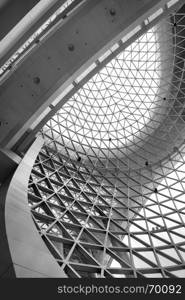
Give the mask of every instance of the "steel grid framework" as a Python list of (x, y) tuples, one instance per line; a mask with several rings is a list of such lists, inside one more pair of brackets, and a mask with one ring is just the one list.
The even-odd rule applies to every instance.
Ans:
[[(42, 238), (61, 267), (69, 277), (185, 277), (185, 216), (184, 193), (185, 185), (184, 102), (185, 15), (182, 10), (160, 23), (105, 66), (101, 71), (86, 83), (44, 127), (42, 133), (45, 139), (45, 144), (36, 161), (30, 179), (28, 198), (33, 218)], [(88, 120), (94, 111), (94, 120)]]

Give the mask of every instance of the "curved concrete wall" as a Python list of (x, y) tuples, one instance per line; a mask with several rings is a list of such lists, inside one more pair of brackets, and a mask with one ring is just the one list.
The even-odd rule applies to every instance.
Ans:
[(4, 215), (4, 230), (6, 227), (6, 250), (8, 244), (9, 250), (9, 255), (6, 266), (11, 266), (12, 276), (21, 277), (62, 277), (66, 277), (66, 276), (50, 253), (48, 249), (42, 240), (31, 217), (27, 196), (28, 184), (31, 171), (36, 158), (44, 142), (42, 138), (38, 137), (25, 155), (13, 176), (7, 188)]

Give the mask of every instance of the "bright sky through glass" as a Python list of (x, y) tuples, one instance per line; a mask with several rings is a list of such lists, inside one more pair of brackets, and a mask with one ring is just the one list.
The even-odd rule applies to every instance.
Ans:
[(152, 117), (155, 110), (160, 79), (160, 53), (159, 44), (157, 40), (157, 35), (155, 28), (150, 30), (144, 35), (128, 47), (114, 59), (110, 62), (98, 73), (91, 78), (62, 108), (53, 118), (61, 124), (61, 131), (65, 139), (72, 140), (85, 146), (90, 146), (94, 148), (113, 148), (122, 147), (130, 141), (142, 131), (148, 122)]

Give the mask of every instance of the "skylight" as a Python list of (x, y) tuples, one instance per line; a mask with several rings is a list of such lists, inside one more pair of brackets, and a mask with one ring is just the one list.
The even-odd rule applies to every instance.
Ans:
[(154, 27), (133, 43), (115, 58), (108, 63), (103, 69), (92, 77), (58, 112), (52, 119), (54, 122), (60, 123), (60, 129), (65, 141), (71, 140), (75, 143), (83, 144), (84, 147), (103, 148), (108, 149), (121, 148), (135, 137), (139, 135), (141, 130), (143, 131), (146, 125), (153, 117), (158, 99), (156, 96), (158, 92), (160, 83), (160, 46), (158, 42), (158, 36)]

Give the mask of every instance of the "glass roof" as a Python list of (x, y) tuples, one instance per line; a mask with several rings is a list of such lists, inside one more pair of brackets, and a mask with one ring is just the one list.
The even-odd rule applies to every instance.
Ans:
[[(37, 224), (40, 232), (48, 243), (50, 249), (59, 250), (56, 259), (69, 277), (159, 277), (185, 277), (185, 247), (184, 234), (185, 220), (184, 216), (185, 162), (185, 143), (184, 139), (185, 117), (184, 87), (185, 83), (184, 61), (185, 29), (185, 13), (179, 13), (165, 20), (139, 39), (109, 63), (83, 86), (44, 127), (43, 132), (45, 144), (38, 156), (30, 178), (29, 193), (28, 197), (33, 217)], [(142, 141), (132, 153), (132, 148), (129, 144), (129, 152), (119, 148), (117, 152), (113, 147), (121, 147), (131, 142), (134, 148), (137, 143), (137, 139)], [(65, 245), (64, 231), (68, 241)], [(61, 244), (56, 245), (56, 238)], [(81, 143), (86, 146), (80, 148)]]
[(74, 94), (52, 119), (53, 125), (60, 124), (60, 131), (66, 143), (69, 139), (86, 147), (90, 146), (94, 148), (121, 148), (128, 143), (144, 129), (146, 125), (153, 117), (158, 100), (157, 96), (159, 88), (161, 75), (160, 66), (160, 45), (158, 41), (158, 35), (154, 27), (133, 43), (118, 55), (96, 74), (79, 90)]

